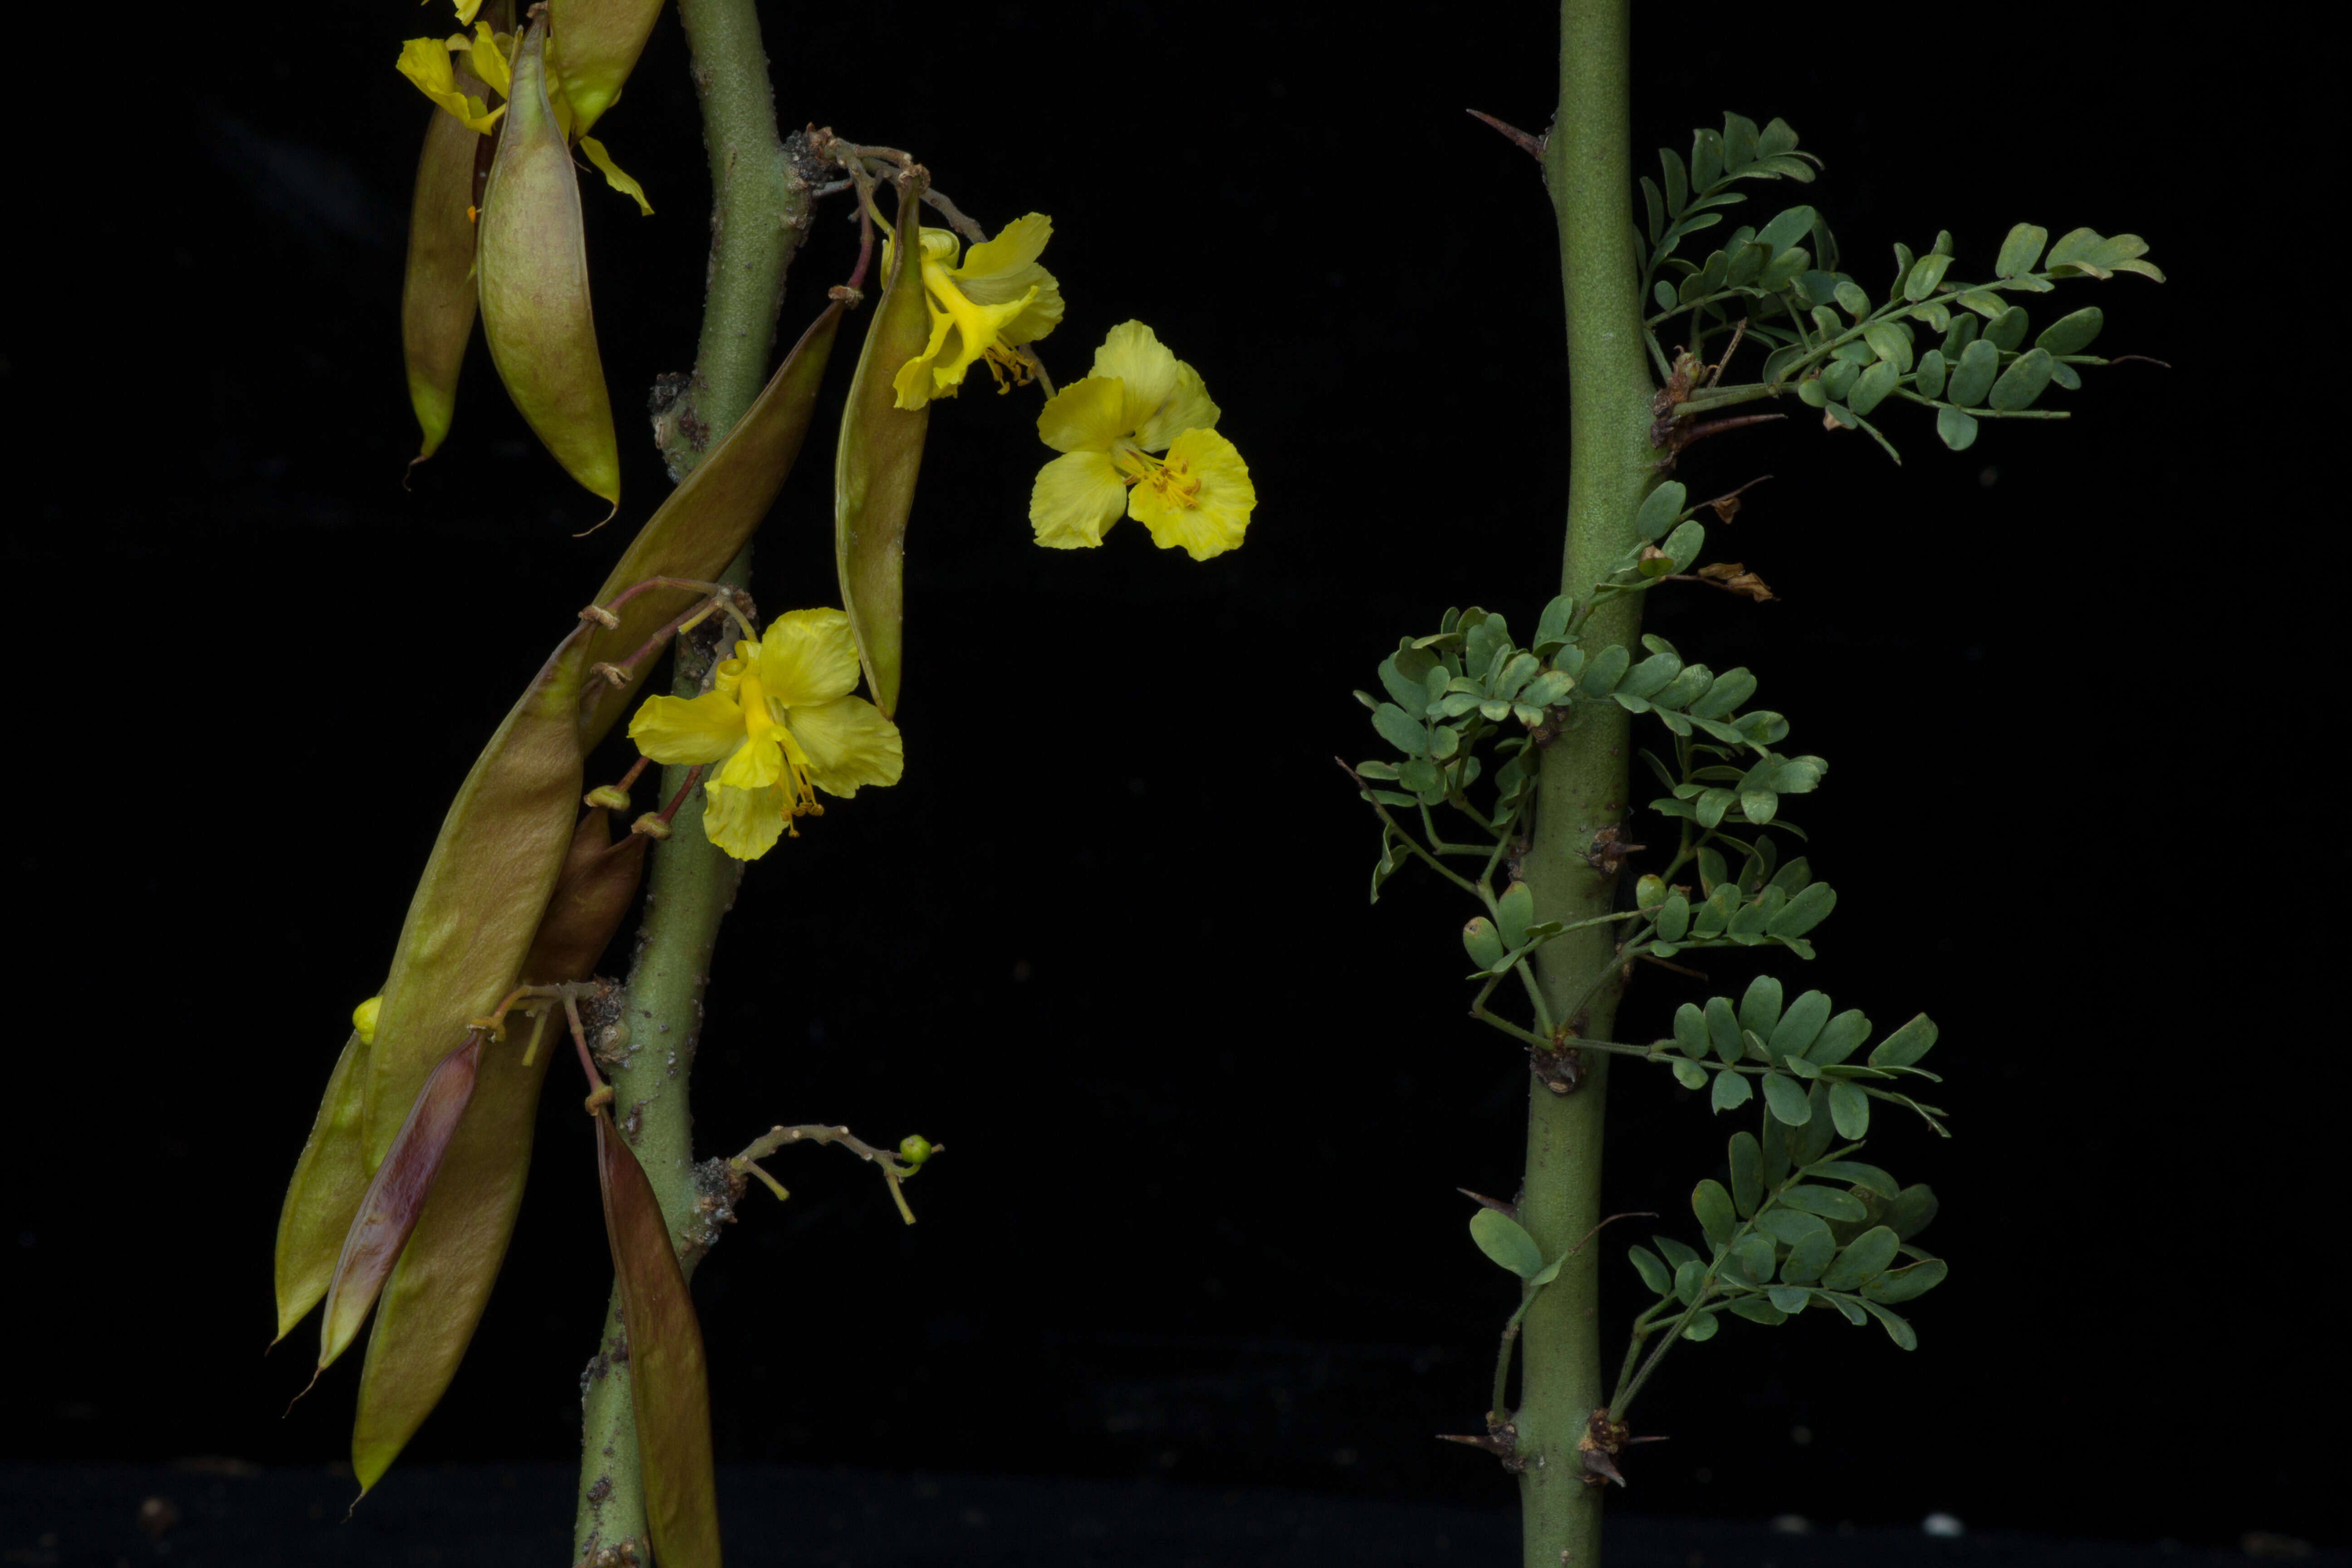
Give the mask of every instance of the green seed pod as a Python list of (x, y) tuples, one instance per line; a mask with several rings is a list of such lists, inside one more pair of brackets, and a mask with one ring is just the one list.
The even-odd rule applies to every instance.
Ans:
[(571, 152), (547, 96), (544, 68), (547, 24), (543, 15), (530, 24), (514, 62), (509, 104), (483, 197), (478, 258), (480, 310), (486, 336), (502, 382), (533, 431), (574, 480), (617, 507), (620, 490), (617, 444), (594, 331), (577, 177)]
[(276, 1340), (282, 1340), (327, 1293), (349, 1226), (370, 1181), (362, 1143), (362, 1096), (369, 1049), (354, 1031), (336, 1060), (319, 1110), (283, 1202), (276, 1245), (275, 1280), (278, 1321)]
[[(474, 202), (476, 172), (484, 138), (451, 113), (436, 109), (427, 128), (414, 192), (402, 302), (403, 347), (409, 393), (423, 437), (415, 463), (434, 456), (451, 425), (459, 374), (476, 316)], [(458, 91), (486, 100), (491, 94), (459, 55), (451, 64)]]
[(899, 1158), (911, 1168), (919, 1168), (929, 1159), (934, 1152), (934, 1146), (920, 1135), (911, 1134), (902, 1140), (898, 1149)]
[[(471, 1102), (444, 1158), (430, 1198), (379, 1300), (361, 1383), (352, 1438), (352, 1464), (363, 1492), (380, 1479), (447, 1389), (487, 1305), (513, 1229), (528, 1175), (538, 1103), (550, 1063), (570, 1052), (562, 1010), (551, 1006), (530, 1020), (515, 1015), (507, 1043), (491, 1047), (481, 1063)], [(634, 900), (642, 874), (646, 838), (634, 833), (611, 843), (607, 813), (595, 809), (582, 818), (520, 977), (541, 985), (588, 979)]]
[(449, 808), (406, 915), (386, 984), (365, 1076), (363, 1147), (371, 1173), (383, 1158), (433, 1067), (463, 1040), (471, 1020), (490, 1014), (511, 990), (564, 862), (583, 782), (577, 715), (588, 636), (584, 627), (562, 643), (488, 742)]
[(606, 110), (616, 102), (661, 10), (662, 0), (551, 0), (552, 36), (564, 93), (573, 110), (572, 134), (584, 136)]
[(861, 353), (841, 426), (835, 469), (836, 555), (842, 603), (858, 648), (874, 703), (886, 717), (895, 712), (901, 677), (904, 543), (928, 427), (929, 409), (898, 409), (894, 380), (901, 367), (926, 349), (930, 331), (920, 268), (920, 180), (909, 178), (900, 190), (891, 264)]
[[(758, 530), (793, 466), (808, 430), (843, 310), (835, 301), (811, 324), (744, 416), (645, 523), (594, 598), (600, 604), (655, 576), (712, 581)], [(617, 610), (618, 627), (589, 626), (589, 661), (618, 663), (629, 658), (661, 627), (695, 601), (691, 589), (654, 589), (640, 595)], [(581, 746), (593, 749), (621, 716), (642, 700), (642, 692), (598, 679), (583, 693), (580, 710)]]
[(1655, 910), (1664, 903), (1668, 889), (1663, 878), (1654, 873), (1641, 877), (1636, 885), (1637, 908), (1645, 911)]
[(702, 1336), (661, 1206), (634, 1152), (613, 1123), (608, 1108), (599, 1108), (594, 1116), (604, 1206), (629, 1355), (635, 1422), (642, 1467), (647, 1521), (657, 1563), (665, 1568), (720, 1568), (706, 1358)]

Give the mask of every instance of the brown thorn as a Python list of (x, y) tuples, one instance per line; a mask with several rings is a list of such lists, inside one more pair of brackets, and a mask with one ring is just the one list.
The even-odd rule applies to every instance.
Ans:
[(1573, 1247), (1569, 1249), (1568, 1255), (1574, 1255), (1606, 1226), (1618, 1220), (1639, 1217), (1658, 1217), (1655, 1212), (1649, 1211), (1633, 1211), (1609, 1215), (1593, 1227)]
[(2173, 368), (2169, 363), (2146, 355), (2130, 354), (2111, 358), (2106, 363), (2111, 365), (2126, 363), (2146, 363), (2168, 370)]
[(1494, 129), (1538, 160), (1542, 158), (1548, 142), (1549, 132), (1540, 137), (1532, 135), (1496, 117), (1480, 110), (1471, 109), (1465, 111)]
[(1675, 437), (1672, 444), (1676, 451), (1709, 436), (1746, 426), (1787, 418), (1786, 415), (1775, 413), (1754, 415), (1711, 421), (1690, 428)]
[(1501, 1213), (1509, 1217), (1516, 1219), (1517, 1212), (1516, 1205), (1493, 1198), (1478, 1193), (1465, 1187), (1457, 1187), (1455, 1190), (1483, 1206)]
[(1675, 963), (1651, 954), (1645, 953), (1638, 956), (1643, 961), (1680, 974), (1704, 982), (1709, 979), (1706, 973), (1694, 968)]

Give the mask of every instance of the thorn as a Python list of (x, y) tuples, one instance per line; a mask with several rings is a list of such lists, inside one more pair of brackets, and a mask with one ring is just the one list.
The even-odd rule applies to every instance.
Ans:
[(1538, 160), (1542, 159), (1548, 142), (1549, 132), (1541, 137), (1532, 135), (1496, 117), (1472, 108), (1465, 111), (1491, 127)]
[(1585, 1448), (1581, 1452), (1582, 1464), (1589, 1475), (1604, 1479), (1623, 1488), (1627, 1483), (1608, 1453), (1601, 1448)]
[(1478, 1193), (1465, 1187), (1457, 1187), (1456, 1191), (1485, 1207), (1499, 1212), (1516, 1220), (1517, 1211), (1516, 1205), (1493, 1198)]
[(1783, 419), (1787, 416), (1778, 413), (1755, 415), (1716, 420), (1696, 426), (1677, 435), (1673, 443), (1676, 451), (1709, 436), (1753, 425)]

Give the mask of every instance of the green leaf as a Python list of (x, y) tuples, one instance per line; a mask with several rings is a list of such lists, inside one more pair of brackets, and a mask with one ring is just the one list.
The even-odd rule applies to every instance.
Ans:
[(1694, 1256), (1690, 1260), (1677, 1264), (1675, 1280), (1675, 1294), (1686, 1307), (1696, 1305), (1706, 1279), (1706, 1268)]
[(1382, 703), (1373, 713), (1372, 721), (1375, 729), (1394, 746), (1410, 756), (1419, 757), (1427, 754), (1429, 741), (1426, 726), (1396, 705)]
[(1679, 524), (1660, 547), (1672, 563), (1671, 571), (1686, 572), (1696, 562), (1704, 548), (1706, 533), (1704, 526), (1695, 520), (1687, 520)]
[(1782, 1056), (1805, 1054), (1828, 1020), (1831, 1007), (1830, 998), (1817, 990), (1808, 990), (1801, 994), (1785, 1011), (1768, 1037), (1769, 1048), (1776, 1058)]
[(1696, 1251), (1676, 1238), (1662, 1236), (1654, 1236), (1653, 1240), (1668, 1266), (1678, 1273), (1686, 1266), (1697, 1265), (1700, 1261)]
[(1946, 384), (1947, 367), (1944, 356), (1939, 348), (1932, 348), (1919, 356), (1914, 389), (1923, 397), (1935, 398), (1940, 395)]
[(1962, 413), (1958, 408), (1946, 407), (1936, 409), (1936, 435), (1955, 452), (1964, 452), (1977, 444), (1977, 422), (1972, 416)]
[(1861, 1139), (1866, 1134), (1869, 1122), (1869, 1101), (1863, 1090), (1851, 1082), (1841, 1080), (1831, 1085), (1828, 1097), (1831, 1114), (1839, 1136), (1850, 1141)]
[(1769, 976), (1758, 976), (1747, 989), (1738, 1007), (1738, 1020), (1740, 1027), (1769, 1037), (1778, 1024), (1782, 1013), (1782, 988), (1778, 979)]
[(1836, 1253), (1837, 1247), (1833, 1233), (1816, 1216), (1807, 1215), (1799, 1216), (1810, 1221), (1813, 1228), (1800, 1232), (1790, 1243), (1790, 1250), (1780, 1263), (1780, 1277), (1786, 1284), (1803, 1285), (1817, 1281)]
[(1500, 931), (1507, 945), (1517, 946), (1525, 940), (1526, 928), (1534, 922), (1534, 894), (1530, 885), (1523, 881), (1513, 881), (1496, 900)]
[(1885, 1215), (1887, 1224), (1906, 1242), (1925, 1228), (1937, 1214), (1938, 1203), (1931, 1188), (1923, 1183), (1905, 1188), (1888, 1203)]
[(1693, 1192), (1691, 1201), (1694, 1212), (1709, 1241), (1718, 1246), (1727, 1244), (1737, 1227), (1738, 1221), (1730, 1194), (1720, 1184), (1710, 1178), (1697, 1184)]
[(1686, 896), (1680, 891), (1671, 892), (1656, 916), (1658, 935), (1668, 942), (1680, 942), (1687, 932), (1690, 921), (1690, 907)]
[[(1762, 1118), (1759, 1137), (1764, 1157), (1764, 1182), (1768, 1191), (1776, 1189), (1787, 1177), (1791, 1166), (1789, 1129), (1776, 1118), (1767, 1114)], [(1767, 1219), (1778, 1211), (1767, 1211)]]
[(1811, 233), (1816, 216), (1813, 207), (1801, 205), (1783, 211), (1759, 230), (1755, 237), (1759, 242), (1768, 245), (1776, 258), (1796, 247)]
[(1831, 1018), (1806, 1053), (1808, 1059), (1820, 1066), (1832, 1066), (1843, 1063), (1867, 1038), (1870, 1026), (1867, 1017), (1858, 1010), (1850, 1009)]
[(1864, 341), (1879, 361), (1891, 362), (1899, 372), (1908, 373), (1915, 363), (1913, 347), (1908, 333), (1895, 322), (1874, 322), (1864, 329)]
[(1501, 963), (1506, 952), (1506, 948), (1494, 925), (1484, 916), (1476, 916), (1467, 921), (1463, 929), (1463, 940), (1465, 950), (1475, 965), (1482, 972), (1490, 971)]
[(1983, 340), (1989, 342), (1998, 350), (2004, 352), (2014, 351), (2022, 341), (2030, 324), (2029, 313), (2021, 306), (2011, 306), (2003, 310), (1988, 322), (1983, 334)]
[(1810, 1304), (1811, 1293), (1803, 1289), (1784, 1284), (1772, 1286), (1765, 1294), (1771, 1304), (1787, 1315), (1795, 1315)]
[(1681, 157), (1672, 149), (1660, 149), (1660, 158), (1664, 175), (1667, 214), (1671, 216), (1679, 216), (1688, 206), (1690, 189), (1686, 169)]
[(1777, 1071), (1769, 1071), (1761, 1076), (1764, 1097), (1773, 1116), (1787, 1125), (1802, 1126), (1811, 1115), (1805, 1089), (1795, 1080)]
[(1996, 277), (2009, 279), (2033, 271), (2048, 237), (2046, 229), (2033, 225), (2020, 223), (2011, 229), (2001, 246), (1995, 265)]
[(1696, 1005), (1685, 1001), (1678, 1006), (1674, 1018), (1674, 1037), (1677, 1048), (1693, 1060), (1704, 1059), (1708, 1047), (1708, 1036), (1705, 1016)]
[(2051, 323), (2036, 339), (2037, 346), (2053, 355), (2079, 354), (2096, 339), (2104, 325), (2104, 315), (2100, 308), (2094, 306), (2079, 310)]
[(1916, 302), (1924, 300), (1936, 292), (1952, 259), (1946, 254), (1931, 254), (1918, 259), (1911, 268), (1903, 285), (1903, 295), (1906, 300)]
[(1999, 371), (2000, 353), (1992, 342), (1981, 337), (1971, 342), (1961, 350), (1958, 363), (1948, 382), (1945, 395), (1950, 403), (1963, 408), (1974, 406), (1982, 402)]
[(1754, 694), (1758, 684), (1756, 678), (1744, 667), (1738, 667), (1717, 676), (1705, 696), (1688, 703), (1687, 710), (1694, 718), (1718, 719), (1732, 712)]
[(1822, 1159), (1833, 1137), (1833, 1125), (1827, 1112), (1826, 1084), (1818, 1081), (1812, 1084), (1807, 1100), (1808, 1121), (1790, 1134), (1790, 1151), (1798, 1165), (1806, 1165)]
[[(1908, 1351), (1916, 1349), (1917, 1342), (1916, 1333), (1906, 1321), (1897, 1314), (1865, 1298), (1859, 1302), (1859, 1306), (1876, 1318), (1897, 1347)], [(1848, 1298), (1836, 1298), (1843, 1308)]]
[(1695, 1091), (1706, 1086), (1708, 1076), (1707, 1070), (1693, 1061), (1685, 1059), (1676, 1059), (1672, 1062), (1672, 1070), (1678, 1082), (1685, 1088)]
[(1662, 1298), (1673, 1293), (1673, 1274), (1654, 1253), (1637, 1244), (1630, 1247), (1628, 1256), (1645, 1286)]
[(1643, 500), (1636, 514), (1636, 529), (1643, 538), (1654, 541), (1660, 539), (1679, 521), (1686, 499), (1686, 487), (1679, 481), (1669, 481), (1656, 487)]
[(1839, 1221), (1860, 1221), (1867, 1217), (1867, 1210), (1861, 1200), (1843, 1190), (1816, 1184), (1800, 1184), (1780, 1194), (1779, 1202), (1786, 1206), (1826, 1219)]
[(1847, 404), (1854, 414), (1865, 416), (1876, 408), (1896, 386), (1900, 374), (1895, 363), (1882, 359), (1872, 363), (1855, 381), (1848, 394)]
[(1743, 1218), (1752, 1217), (1761, 1200), (1763, 1157), (1760, 1144), (1753, 1134), (1743, 1131), (1733, 1135), (1729, 1142), (1728, 1168), (1731, 1178), (1731, 1191), (1738, 1215)]
[(1776, 1250), (1773, 1242), (1767, 1237), (1750, 1233), (1731, 1247), (1730, 1258), (1748, 1284), (1759, 1288), (1771, 1281), (1775, 1268)]
[(1612, 645), (1593, 656), (1584, 671), (1580, 683), (1582, 690), (1589, 696), (1599, 698), (1610, 695), (1631, 664), (1631, 654), (1622, 645)]
[(1469, 1230), (1477, 1246), (1493, 1262), (1524, 1279), (1531, 1279), (1544, 1268), (1539, 1247), (1528, 1232), (1507, 1214), (1482, 1205), (1471, 1217)]
[(2010, 411), (2029, 407), (2047, 386), (2052, 377), (2053, 363), (2048, 352), (2038, 347), (2016, 358), (1992, 385), (1988, 401), (1990, 406), (1998, 410)]
[(1785, 1321), (1788, 1314), (1765, 1296), (1744, 1295), (1734, 1299), (1728, 1304), (1729, 1311), (1745, 1319), (1769, 1326), (1776, 1326)]
[(1937, 1037), (1937, 1028), (1924, 1013), (1913, 1017), (1881, 1042), (1872, 1052), (1868, 1059), (1869, 1066), (1883, 1068), (1911, 1066), (1923, 1058), (1932, 1048)]
[(2065, 267), (2094, 277), (2105, 278), (2116, 270), (2136, 271), (2162, 282), (2164, 274), (2151, 264), (2138, 260), (2148, 247), (2137, 235), (2103, 237), (2089, 228), (2079, 228), (2061, 237), (2051, 248), (2044, 268), (2054, 273)]
[(1725, 1070), (1717, 1072), (1711, 1097), (1711, 1109), (1717, 1113), (1738, 1108), (1748, 1102), (1752, 1096), (1753, 1090), (1748, 1076), (1734, 1071)]
[(1902, 1190), (1891, 1174), (1879, 1167), (1864, 1163), (1845, 1160), (1822, 1161), (1808, 1167), (1807, 1175), (1820, 1180), (1841, 1180), (1867, 1187), (1885, 1198), (1893, 1199)]
[(1867, 316), (1871, 310), (1871, 302), (1865, 291), (1851, 279), (1840, 279), (1834, 286), (1833, 296), (1839, 306), (1856, 320)]
[(1813, 1294), (1815, 1300), (1833, 1307), (1845, 1316), (1851, 1323), (1859, 1326), (1868, 1321), (1869, 1318), (1862, 1304), (1855, 1299), (1816, 1290)]
[(1862, 1293), (1866, 1300), (1890, 1305), (1909, 1301), (1943, 1282), (1948, 1272), (1945, 1260), (1930, 1258), (1904, 1268), (1884, 1272), (1863, 1285)]
[(1846, 1245), (1820, 1281), (1824, 1289), (1844, 1291), (1855, 1290), (1883, 1271), (1893, 1260), (1901, 1242), (1894, 1231), (1882, 1225), (1865, 1231)]

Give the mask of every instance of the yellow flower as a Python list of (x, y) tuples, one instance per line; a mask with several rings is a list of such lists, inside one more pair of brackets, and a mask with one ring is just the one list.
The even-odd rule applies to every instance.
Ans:
[(932, 330), (924, 352), (901, 367), (893, 381), (898, 408), (919, 409), (932, 398), (955, 395), (971, 364), (984, 360), (1003, 389), (1029, 380), (1029, 365), (1013, 350), (1047, 335), (1060, 321), (1065, 308), (1055, 279), (1036, 261), (1051, 235), (1050, 218), (1034, 212), (1006, 226), (992, 239), (975, 245), (959, 265), (960, 242), (952, 232), (925, 227), (920, 232), (920, 267)]
[(374, 1042), (382, 1005), (382, 995), (370, 997), (355, 1007), (352, 1015), (352, 1023), (362, 1045), (372, 1046)]
[(790, 612), (771, 624), (760, 642), (738, 641), (735, 657), (718, 665), (712, 689), (692, 699), (651, 697), (633, 718), (628, 734), (646, 757), (666, 763), (720, 764), (705, 776), (705, 831), (711, 843), (739, 859), (759, 858), (776, 844), (798, 816), (823, 814), (814, 791), (847, 798), (865, 784), (893, 785), (902, 774), (903, 754), (899, 731), (869, 702), (850, 695), (858, 679), (858, 662), (846, 616), (836, 609)]
[[(396, 68), (429, 99), (478, 132), (488, 133), (505, 111), (505, 103), (488, 109), (484, 100), (462, 90), (448, 58), (452, 53), (464, 54), (473, 73), (502, 100), (510, 93), (514, 34), (496, 34), (488, 21), (473, 21), (481, 0), (458, 0), (460, 23), (473, 23), (474, 34), (457, 33), (443, 40), (422, 38), (404, 41)], [(609, 185), (635, 201), (646, 216), (653, 212), (639, 184), (617, 166), (599, 140), (584, 134), (585, 127), (563, 85), (555, 54), (551, 50), (544, 66), (546, 88), (559, 127), (604, 176)]]
[(1054, 548), (1096, 547), (1122, 510), (1146, 526), (1160, 548), (1183, 548), (1197, 561), (1239, 546), (1256, 499), (1245, 463), (1230, 442), (1213, 429), (1220, 415), (1192, 367), (1175, 359), (1147, 325), (1133, 321), (1114, 328), (1095, 357), (1090, 376), (1061, 389), (1042, 410), (1037, 426), (1045, 443), (1066, 455), (1045, 465), (1034, 490), (1029, 515), (1040, 544)]

